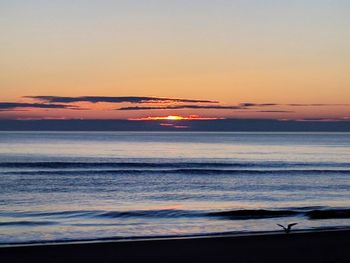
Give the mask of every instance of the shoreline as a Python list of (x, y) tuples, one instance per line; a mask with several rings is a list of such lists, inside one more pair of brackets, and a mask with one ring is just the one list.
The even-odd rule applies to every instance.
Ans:
[(342, 229), (307, 231), (295, 231), (289, 234), (285, 234), (281, 232), (265, 232), (240, 234), (212, 235), (147, 239), (91, 241), (81, 241), (61, 243), (14, 245), (0, 246), (0, 261), (5, 262), (23, 262), (23, 259), (35, 262), (136, 262), (144, 261), (153, 262), (266, 262), (350, 262), (350, 228)]
[[(106, 237), (86, 239), (57, 240), (40, 240), (36, 241), (20, 242), (0, 243), (0, 248), (15, 247), (45, 246), (58, 245), (68, 245), (83, 244), (98, 243), (121, 242), (129, 242), (152, 241), (172, 240), (195, 239), (202, 239), (216, 237), (241, 237), (267, 235), (281, 235), (286, 234), (281, 230), (268, 230), (264, 231), (242, 231), (224, 232), (202, 233), (197, 233), (185, 235), (171, 235), (149, 236), (141, 236), (119, 237)], [(327, 232), (350, 231), (350, 226), (339, 226), (341, 227), (333, 226), (335, 227), (323, 227), (311, 229), (295, 229), (289, 234), (314, 233), (323, 232)]]

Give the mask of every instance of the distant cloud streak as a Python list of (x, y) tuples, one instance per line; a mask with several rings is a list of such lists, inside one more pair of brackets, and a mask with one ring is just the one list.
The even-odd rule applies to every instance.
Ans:
[(35, 103), (27, 103), (7, 102), (0, 102), (0, 111), (11, 111), (16, 110), (19, 108), (31, 108), (50, 109), (79, 109), (71, 105), (61, 104), (55, 104)]
[(255, 111), (255, 112), (270, 113), (292, 113), (295, 111), (281, 110), (261, 110), (259, 111)]
[(235, 110), (244, 109), (246, 108), (239, 106), (231, 106), (213, 105), (171, 105), (167, 106), (142, 106), (126, 107), (122, 107), (115, 110), (162, 110), (181, 109), (231, 109)]
[(242, 107), (259, 107), (274, 106), (278, 106), (281, 104), (271, 103), (264, 103), (260, 104), (256, 103), (244, 102), (245, 103), (240, 103), (239, 106)]
[(288, 106), (299, 107), (309, 107), (307, 106), (315, 107), (330, 106), (350, 106), (350, 104), (284, 104)]
[[(220, 109), (243, 110), (252, 110), (256, 108), (269, 107), (279, 107), (283, 106), (298, 107), (320, 106), (346, 106), (346, 104), (289, 104), (267, 103), (261, 103), (263, 104), (255, 103), (245, 102), (237, 105), (227, 105), (229, 106), (223, 105), (175, 105), (153, 106), (141, 106), (123, 107), (115, 109), (117, 110), (122, 110), (126, 111), (128, 110), (132, 111), (141, 110), (160, 110), (193, 109)], [(254, 112), (277, 113), (290, 113), (295, 111), (285, 110), (260, 110)]]
[(131, 96), (121, 96), (116, 97), (100, 96), (91, 96), (71, 97), (49, 96), (27, 96), (24, 98), (29, 98), (47, 102), (54, 103), (65, 103), (84, 102), (99, 103), (97, 102), (118, 103), (160, 103), (173, 102), (196, 103), (218, 103), (218, 101), (207, 100), (187, 99), (176, 98), (156, 97)]

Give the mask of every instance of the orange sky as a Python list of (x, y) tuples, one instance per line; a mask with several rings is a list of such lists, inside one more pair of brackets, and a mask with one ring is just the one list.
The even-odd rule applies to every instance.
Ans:
[[(310, 118), (332, 118), (345, 119), (350, 117), (350, 106), (333, 104), (350, 104), (350, 19), (347, 11), (350, 7), (349, 1), (331, 1), (321, 0), (299, 1), (237, 1), (150, 1), (146, 4), (139, 1), (128, 1), (124, 4), (117, 1), (70, 1), (64, 0), (57, 2), (28, 0), (24, 2), (15, 0), (0, 3), (1, 57), (0, 64), (0, 118), (135, 118), (148, 116), (195, 115), (210, 117), (297, 119)], [(22, 96), (64, 96), (68, 97), (89, 96), (140, 96), (213, 100), (224, 106), (233, 106), (248, 102), (259, 104), (268, 103), (279, 104), (271, 107), (256, 107), (248, 109), (206, 109), (202, 108), (143, 110), (114, 110), (122, 107), (139, 106), (132, 103), (99, 103), (77, 102), (72, 104), (90, 109), (86, 110), (29, 108), (6, 108), (2, 103), (38, 103)], [(321, 106), (291, 106), (285, 104), (324, 104)], [(181, 105), (180, 102), (167, 105)]]

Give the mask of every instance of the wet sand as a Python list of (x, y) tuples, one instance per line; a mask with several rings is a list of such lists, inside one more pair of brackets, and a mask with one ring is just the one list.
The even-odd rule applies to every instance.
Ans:
[(7, 246), (0, 247), (0, 262), (108, 262), (227, 262), (296, 262), (350, 262), (350, 230), (329, 230), (325, 231), (296, 232), (291, 234), (277, 233), (272, 233), (240, 235), (206, 236), (186, 238), (177, 238), (142, 240), (120, 241), (84, 242)]

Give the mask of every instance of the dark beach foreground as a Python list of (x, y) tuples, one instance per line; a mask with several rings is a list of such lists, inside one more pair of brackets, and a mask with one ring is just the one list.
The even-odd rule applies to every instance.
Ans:
[(0, 262), (7, 262), (132, 262), (295, 262), (350, 262), (350, 230), (327, 230), (329, 231), (297, 232), (289, 234), (279, 233), (252, 234), (248, 235), (213, 236), (185, 238), (156, 239), (150, 240), (116, 241), (90, 242), (9, 246), (0, 247)]

